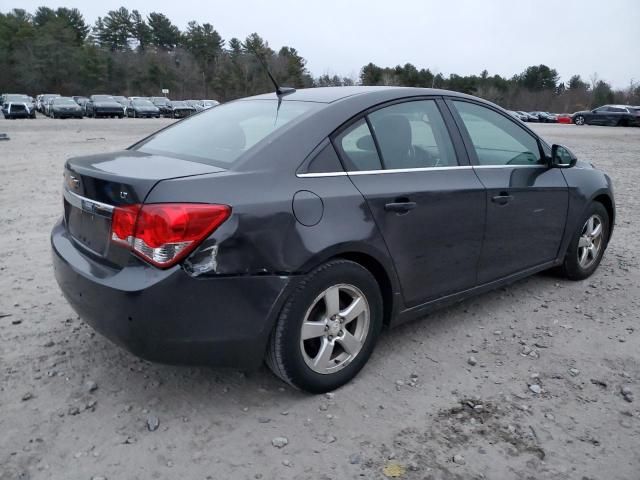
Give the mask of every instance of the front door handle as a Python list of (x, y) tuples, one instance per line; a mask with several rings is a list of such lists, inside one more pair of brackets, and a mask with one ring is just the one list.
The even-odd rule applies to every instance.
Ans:
[(492, 202), (496, 203), (499, 205), (505, 205), (510, 202), (513, 198), (513, 196), (508, 194), (507, 192), (501, 192), (500, 194), (492, 197)]
[(389, 203), (385, 204), (385, 210), (391, 212), (402, 213), (406, 213), (416, 208), (417, 205), (416, 202), (406, 201), (401, 202), (397, 202)]

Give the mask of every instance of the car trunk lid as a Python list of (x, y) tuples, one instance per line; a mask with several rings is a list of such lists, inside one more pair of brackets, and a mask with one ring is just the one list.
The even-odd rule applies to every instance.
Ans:
[(226, 171), (221, 168), (197, 162), (170, 157), (128, 150), (119, 152), (74, 158), (66, 162), (64, 174), (64, 218), (66, 227), (73, 239), (81, 246), (96, 255), (117, 264), (125, 264), (129, 256), (124, 254), (110, 240), (112, 212), (115, 207), (144, 203), (146, 196), (158, 182), (164, 180)]

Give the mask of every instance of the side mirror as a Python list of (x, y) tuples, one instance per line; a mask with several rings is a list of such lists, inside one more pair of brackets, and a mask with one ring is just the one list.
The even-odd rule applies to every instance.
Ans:
[(562, 145), (554, 144), (552, 147), (552, 151), (550, 163), (550, 166), (556, 168), (570, 168), (576, 165), (577, 157), (566, 147)]

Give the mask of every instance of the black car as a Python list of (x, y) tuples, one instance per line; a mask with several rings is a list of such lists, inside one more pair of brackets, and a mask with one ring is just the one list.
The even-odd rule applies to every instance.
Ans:
[(171, 106), (171, 102), (168, 98), (164, 97), (151, 97), (150, 100), (155, 106), (159, 108), (161, 115), (168, 117), (173, 117), (173, 110)]
[[(0, 106), (4, 109), (8, 109), (10, 103), (12, 103), (16, 106), (14, 108), (14, 112), (17, 116), (17, 109), (21, 109), (20, 105), (24, 105), (27, 111), (27, 116), (30, 118), (36, 118), (36, 106), (35, 102), (33, 98), (25, 94), (3, 94), (0, 102)], [(18, 114), (22, 117), (23, 113)]]
[(532, 116), (536, 117), (540, 123), (557, 123), (558, 121), (556, 116), (547, 112), (539, 111), (528, 113)]
[(124, 118), (124, 107), (111, 96), (109, 95), (91, 95), (89, 100), (85, 105), (86, 116), (95, 118), (102, 117), (112, 117)]
[(74, 100), (81, 108), (83, 115), (86, 115), (86, 104), (90, 101), (88, 97), (79, 96), (76, 96), (72, 97)]
[(195, 108), (184, 101), (172, 101), (170, 105), (172, 112), (172, 118), (183, 118), (197, 112)]
[(154, 105), (151, 101), (143, 99), (136, 99), (130, 101), (126, 109), (126, 113), (128, 117), (139, 118), (160, 118), (160, 112), (159, 108)]
[(393, 87), (334, 87), (256, 96), (227, 103), (167, 127), (123, 151), (69, 159), (64, 167), (64, 214), (51, 235), (55, 275), (66, 298), (84, 320), (113, 341), (144, 358), (161, 362), (256, 367), (264, 360), (286, 382), (314, 393), (332, 390), (352, 379), (370, 357), (383, 324), (392, 326), (425, 316), (429, 311), (556, 266), (573, 281), (588, 278), (597, 268), (611, 236), (616, 213), (610, 178), (560, 145), (550, 145), (499, 107), (474, 97), (442, 90)]
[(83, 119), (83, 110), (73, 98), (69, 97), (57, 97), (52, 99), (48, 108), (49, 116), (54, 119), (59, 118), (59, 119), (68, 118), (74, 118)]
[(586, 125), (627, 126), (640, 126), (640, 108), (626, 105), (605, 105), (589, 111), (582, 111), (574, 113), (572, 117), (573, 123), (577, 125)]

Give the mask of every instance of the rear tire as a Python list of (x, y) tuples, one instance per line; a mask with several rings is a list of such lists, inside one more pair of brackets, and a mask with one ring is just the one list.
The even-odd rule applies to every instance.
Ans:
[(295, 387), (311, 393), (324, 393), (335, 389), (350, 381), (363, 368), (374, 348), (382, 326), (383, 306), (382, 297), (376, 280), (368, 270), (354, 262), (340, 259), (331, 261), (317, 268), (303, 278), (285, 302), (270, 338), (266, 360), (269, 367), (279, 378)]
[(600, 263), (607, 246), (610, 228), (610, 220), (608, 212), (600, 202), (593, 202), (587, 210), (567, 249), (564, 262), (561, 267), (561, 271), (569, 280), (583, 280), (592, 275), (598, 267)]

